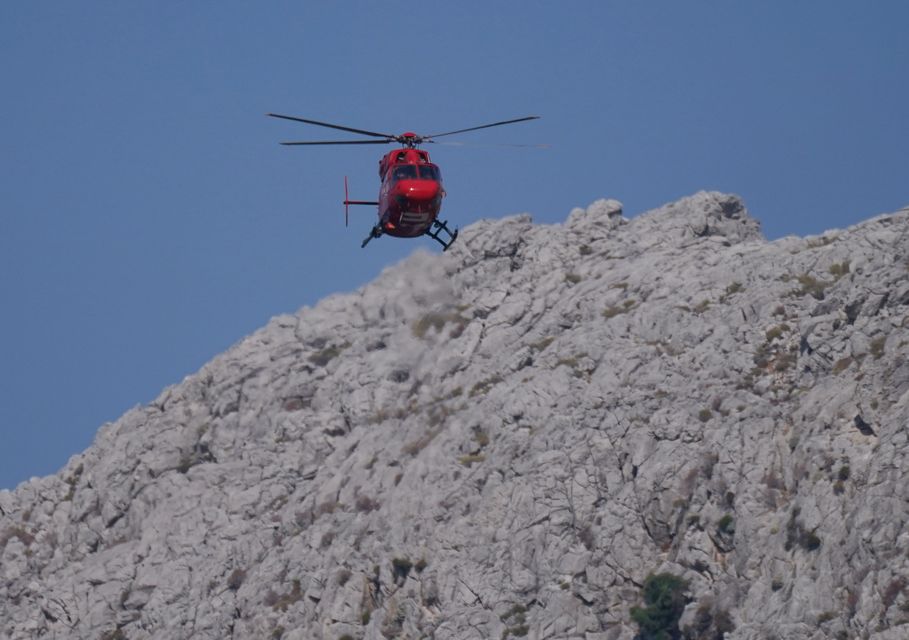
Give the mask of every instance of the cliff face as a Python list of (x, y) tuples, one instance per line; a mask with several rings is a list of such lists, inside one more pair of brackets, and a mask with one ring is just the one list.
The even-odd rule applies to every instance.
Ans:
[(459, 638), (568, 638), (631, 640), (638, 632), (646, 578), (669, 573), (687, 582), (679, 627), (687, 638), (906, 638), (909, 631), (909, 212), (903, 211), (818, 237), (767, 242), (737, 197), (701, 193), (627, 221), (614, 200), (573, 211), (564, 225), (534, 227), (528, 215), (476, 223), (443, 255), (417, 253), (361, 289), (275, 319), (154, 401), (101, 428), (93, 446), (57, 474), (0, 493), (0, 638)]

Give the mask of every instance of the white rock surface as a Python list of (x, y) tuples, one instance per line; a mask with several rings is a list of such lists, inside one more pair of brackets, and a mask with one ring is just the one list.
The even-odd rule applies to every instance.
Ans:
[(894, 640), (909, 637), (909, 214), (903, 211), (818, 237), (766, 241), (738, 197), (703, 192), (630, 220), (621, 217), (621, 203), (606, 199), (572, 212), (564, 225), (535, 226), (528, 215), (480, 222), (463, 230), (457, 244), (444, 256), (418, 252), (362, 289), (275, 319), (154, 401), (101, 428), (93, 445), (57, 474), (0, 493), (0, 638), (203, 639), (553, 638), (631, 640), (638, 633), (629, 609), (642, 605), (641, 584), (652, 573), (669, 572), (687, 579), (690, 602), (680, 622), (685, 638)]

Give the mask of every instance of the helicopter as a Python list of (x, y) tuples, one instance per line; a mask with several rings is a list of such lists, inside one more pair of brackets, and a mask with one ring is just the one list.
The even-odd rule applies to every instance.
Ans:
[(268, 116), (369, 136), (371, 139), (283, 142), (287, 146), (315, 145), (387, 144), (397, 143), (403, 146), (386, 154), (379, 160), (379, 175), (381, 183), (378, 201), (349, 200), (347, 181), (345, 176), (345, 226), (349, 217), (349, 205), (370, 205), (378, 207), (378, 220), (360, 246), (364, 249), (370, 241), (383, 235), (405, 238), (427, 235), (442, 245), (445, 252), (458, 237), (458, 229), (450, 230), (447, 221), (438, 221), (442, 200), (445, 194), (439, 167), (431, 161), (428, 152), (417, 147), (422, 144), (435, 143), (435, 138), (536, 119), (540, 116), (528, 116), (431, 135), (419, 135), (410, 131), (397, 135), (365, 130), (304, 118), (268, 112)]

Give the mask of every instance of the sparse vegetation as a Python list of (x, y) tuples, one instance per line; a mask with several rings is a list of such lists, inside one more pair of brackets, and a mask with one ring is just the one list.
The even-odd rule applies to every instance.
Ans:
[(69, 487), (68, 491), (64, 499), (66, 501), (71, 501), (73, 498), (75, 493), (75, 489), (82, 474), (84, 469), (83, 464), (80, 463), (69, 477), (67, 477), (65, 481)]
[(899, 576), (892, 580), (882, 594), (882, 602), (885, 610), (890, 608), (894, 603), (900, 594), (906, 590), (907, 584), (906, 578)]
[(795, 297), (802, 297), (806, 295), (810, 295), (818, 300), (823, 300), (825, 296), (825, 291), (830, 283), (819, 280), (807, 273), (798, 275), (796, 279), (801, 288), (791, 291), (789, 295)]
[(790, 328), (787, 324), (783, 323), (772, 328), (766, 331), (765, 337), (767, 342), (771, 342), (783, 336), (784, 333), (790, 331)]
[(699, 303), (692, 308), (692, 311), (697, 314), (701, 314), (708, 310), (711, 304), (709, 300), (705, 299)]
[(834, 277), (838, 279), (842, 277), (850, 272), (850, 264), (849, 260), (845, 260), (841, 262), (832, 264), (829, 268), (829, 271)]
[(685, 628), (683, 637), (687, 640), (723, 640), (725, 634), (735, 630), (731, 617), (727, 611), (716, 609), (712, 602), (707, 601), (700, 604), (696, 610), (692, 624)]
[(497, 374), (493, 376), (477, 383), (472, 387), (468, 397), (474, 397), (480, 395), (484, 395), (495, 385), (503, 381), (503, 378)]
[(527, 609), (523, 605), (515, 604), (507, 613), (499, 618), (508, 626), (503, 632), (501, 638), (504, 640), (510, 635), (518, 637), (526, 636), (529, 631), (529, 627), (526, 623), (526, 615)]
[(814, 551), (821, 547), (821, 539), (812, 531), (808, 531), (798, 519), (800, 511), (798, 507), (794, 507), (786, 527), (786, 539), (784, 547), (787, 551), (797, 545), (808, 551)]
[(838, 236), (833, 235), (829, 236), (824, 236), (817, 238), (813, 238), (808, 240), (807, 245), (810, 248), (818, 248), (826, 246), (830, 244), (836, 240)]
[(547, 336), (529, 345), (532, 350), (540, 352), (544, 350), (555, 340), (555, 336)]
[(247, 573), (244, 569), (236, 568), (230, 575), (227, 580), (228, 589), (232, 591), (238, 591), (246, 579)]
[(556, 363), (556, 366), (566, 366), (570, 368), (576, 368), (578, 364), (578, 358), (574, 356), (560, 358)]
[(602, 313), (603, 317), (609, 319), (628, 312), (632, 310), (636, 305), (637, 301), (633, 299), (625, 301), (621, 306), (611, 306), (604, 309)]
[(724, 535), (730, 535), (735, 532), (734, 519), (731, 514), (726, 514), (721, 517), (717, 524), (717, 532)]
[(430, 444), (441, 431), (439, 428), (435, 428), (428, 431), (414, 441), (407, 444), (402, 448), (402, 453), (413, 456), (417, 455)]
[(458, 462), (463, 465), (469, 467), (476, 463), (480, 463), (486, 460), (485, 455), (481, 454), (468, 454), (470, 455), (465, 455), (458, 458)]
[(836, 618), (837, 614), (835, 611), (830, 611), (828, 610), (818, 615), (817, 622), (819, 626)]
[(311, 354), (308, 359), (311, 363), (317, 366), (322, 367), (326, 366), (329, 362), (338, 356), (345, 349), (350, 346), (348, 342), (338, 346), (330, 346), (319, 350)]
[(743, 290), (743, 285), (739, 282), (736, 281), (727, 286), (723, 296), (727, 298)]
[(392, 559), (392, 570), (395, 583), (402, 586), (414, 565), (407, 557), (396, 557)]
[(713, 414), (710, 409), (704, 408), (699, 411), (698, 417), (701, 422), (704, 423), (708, 422), (713, 416)]
[(276, 611), (286, 611), (292, 605), (302, 599), (303, 595), (300, 579), (293, 579), (291, 590), (285, 594), (278, 594), (272, 590), (267, 593), (265, 599), (265, 604), (272, 607)]
[(35, 540), (35, 537), (25, 529), (19, 526), (13, 526), (7, 528), (0, 536), (0, 552), (4, 548), (9, 541), (14, 538), (18, 538), (26, 547), (30, 547)]
[(689, 584), (682, 578), (669, 573), (650, 574), (645, 580), (643, 587), (644, 607), (632, 607), (630, 612), (632, 620), (640, 626), (639, 640), (674, 640), (680, 637), (678, 622), (687, 603), (686, 591)]
[(884, 354), (884, 349), (886, 341), (886, 337), (884, 335), (873, 340), (870, 345), (870, 352), (872, 356), (876, 359), (880, 359)]
[(593, 550), (596, 543), (594, 534), (591, 527), (588, 523), (577, 530), (577, 535), (582, 544), (589, 550)]
[(580, 282), (582, 278), (579, 274), (575, 273), (567, 273), (564, 280), (572, 284), (576, 284)]
[(453, 310), (445, 312), (429, 312), (416, 321), (412, 326), (412, 334), (418, 338), (423, 339), (428, 333), (431, 328), (437, 332), (441, 332), (445, 325), (450, 323), (454, 326), (449, 333), (449, 337), (456, 338), (462, 334), (470, 319), (462, 316), (459, 310)]
[(367, 513), (378, 509), (380, 505), (376, 500), (368, 496), (360, 494), (357, 498), (355, 504), (356, 510), (359, 512), (363, 512)]
[(853, 358), (847, 356), (836, 361), (833, 366), (832, 371), (834, 374), (838, 374), (846, 370), (853, 363)]

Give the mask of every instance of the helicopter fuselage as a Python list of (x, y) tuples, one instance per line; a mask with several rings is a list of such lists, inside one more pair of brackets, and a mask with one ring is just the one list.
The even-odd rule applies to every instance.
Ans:
[(409, 238), (424, 235), (438, 216), (445, 193), (439, 168), (430, 159), (426, 151), (413, 148), (402, 148), (388, 153), (379, 161), (379, 172), (381, 183), (378, 204), (379, 225), (384, 233), (392, 236)]

